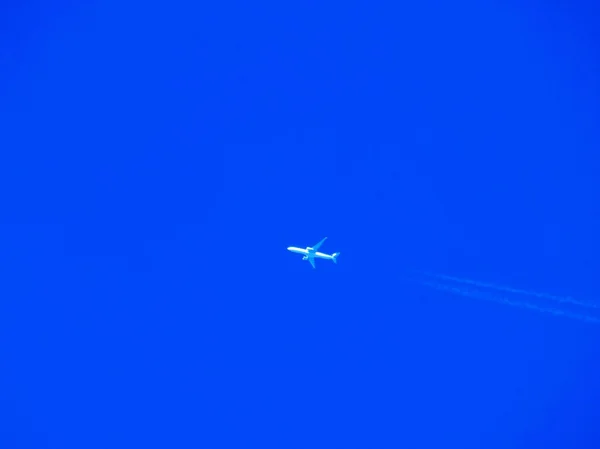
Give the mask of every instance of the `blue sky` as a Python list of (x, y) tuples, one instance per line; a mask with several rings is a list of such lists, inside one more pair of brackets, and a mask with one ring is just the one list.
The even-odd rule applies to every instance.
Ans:
[[(5, 4), (0, 11), (0, 101), (3, 197), (0, 256), (3, 292), (0, 304), (0, 448), (36, 448), (408, 447), (415, 448), (597, 448), (600, 443), (600, 367), (597, 362), (598, 325), (441, 292), (406, 280), (411, 271), (427, 271), (598, 302), (600, 132), (597, 127), (600, 111), (598, 37), (594, 20), (600, 12), (594, 3), (482, 4), (474, 1), (407, 4), (271, 4), (108, 1)], [(285, 247), (312, 245), (327, 235), (324, 252), (341, 251), (338, 265), (318, 260), (316, 271)]]

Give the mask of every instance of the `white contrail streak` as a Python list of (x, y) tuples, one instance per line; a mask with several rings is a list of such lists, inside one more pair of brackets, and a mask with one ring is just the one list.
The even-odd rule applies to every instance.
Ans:
[(422, 280), (418, 282), (422, 285), (430, 287), (440, 291), (444, 291), (465, 297), (484, 300), (509, 305), (515, 307), (528, 309), (557, 316), (561, 316), (592, 323), (600, 323), (600, 318), (585, 314), (580, 314), (558, 308), (546, 307), (542, 307), (526, 301), (516, 300), (501, 294), (501, 290), (487, 292), (480, 290), (465, 288), (465, 286), (445, 284), (435, 281)]
[(457, 284), (470, 285), (478, 288), (494, 290), (498, 292), (503, 292), (517, 295), (521, 295), (559, 302), (559, 303), (570, 304), (578, 306), (591, 308), (600, 309), (600, 304), (579, 300), (566, 296), (557, 296), (529, 290), (520, 289), (468, 279), (439, 274), (423, 272), (421, 274), (437, 279), (439, 281), (449, 281)]

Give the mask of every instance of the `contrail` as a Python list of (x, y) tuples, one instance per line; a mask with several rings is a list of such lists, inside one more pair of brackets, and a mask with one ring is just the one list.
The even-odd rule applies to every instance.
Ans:
[(557, 296), (544, 293), (521, 289), (473, 280), (445, 275), (426, 272), (421, 272), (419, 273), (441, 281), (448, 281), (460, 284), (469, 285), (480, 288), (485, 288), (499, 292), (511, 293), (511, 294), (528, 296), (562, 303), (597, 309), (600, 309), (600, 304), (593, 303), (579, 300), (566, 296)]
[(557, 316), (562, 316), (591, 323), (600, 323), (600, 318), (585, 314), (580, 314), (569, 311), (551, 307), (541, 307), (529, 302), (514, 299), (501, 295), (501, 290), (486, 292), (480, 290), (470, 289), (455, 285), (445, 284), (435, 281), (426, 281), (417, 281), (422, 285), (430, 287), (440, 291), (444, 291), (456, 294), (465, 297), (484, 300), (509, 305), (515, 307), (528, 309)]

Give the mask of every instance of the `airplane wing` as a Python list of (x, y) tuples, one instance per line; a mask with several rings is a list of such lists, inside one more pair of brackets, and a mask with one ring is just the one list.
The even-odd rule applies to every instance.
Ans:
[(315, 261), (313, 257), (309, 257), (308, 260), (311, 264), (313, 268), (316, 268), (315, 263)]
[(325, 238), (324, 238), (319, 242), (313, 246), (311, 247), (316, 251), (317, 251), (327, 238), (326, 236)]

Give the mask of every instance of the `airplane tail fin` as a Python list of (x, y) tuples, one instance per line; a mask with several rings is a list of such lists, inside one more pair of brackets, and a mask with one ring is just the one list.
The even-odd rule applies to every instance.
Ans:
[(339, 256), (340, 252), (336, 252), (332, 255), (332, 259), (334, 263), (337, 263), (337, 257)]

